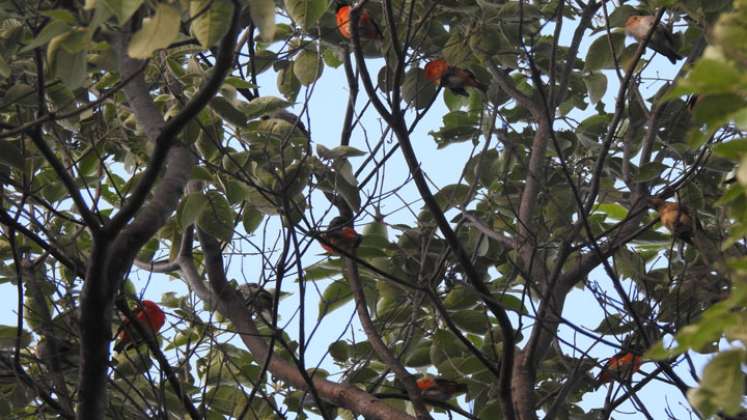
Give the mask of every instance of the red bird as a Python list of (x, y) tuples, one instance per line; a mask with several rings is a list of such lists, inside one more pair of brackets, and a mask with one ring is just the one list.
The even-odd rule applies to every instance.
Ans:
[[(142, 328), (154, 334), (158, 332), (165, 323), (165, 314), (155, 302), (148, 300), (142, 300), (142, 307), (138, 308), (134, 314), (135, 318)], [(132, 338), (128, 330), (128, 326), (131, 320), (125, 319), (115, 338), (117, 342), (114, 347), (115, 351), (120, 352), (126, 347), (132, 343)], [(131, 334), (136, 334), (133, 330)]]
[(443, 87), (449, 88), (453, 93), (463, 96), (468, 96), (465, 87), (473, 87), (483, 92), (487, 91), (485, 85), (478, 81), (473, 73), (469, 70), (449, 65), (444, 59), (436, 59), (427, 63), (425, 67), (425, 73), (426, 79)]
[(441, 401), (445, 401), (449, 400), (456, 395), (468, 392), (467, 391), (467, 385), (443, 378), (437, 378), (430, 376), (425, 376), (416, 380), (416, 384), (422, 395), (429, 399)]
[[(370, 16), (367, 10), (363, 9), (360, 13), (358, 21), (358, 32), (361, 39), (379, 40), (383, 39), (382, 33), (378, 26)], [(352, 39), (352, 28), (350, 22), (351, 6), (346, 4), (341, 4), (337, 6), (336, 15), (336, 23), (341, 36), (347, 39)]]
[(628, 381), (632, 378), (633, 374), (639, 370), (642, 363), (642, 356), (631, 351), (624, 351), (613, 356), (608, 360), (597, 379), (599, 385), (610, 382), (614, 380), (623, 381)]
[[(358, 247), (363, 237), (357, 233), (352, 227), (346, 226), (347, 219), (339, 216), (332, 219), (329, 225), (329, 229), (324, 233), (320, 235), (321, 239), (341, 249), (352, 250)], [(336, 254), (335, 248), (323, 242), (320, 243), (323, 249), (330, 254)]]

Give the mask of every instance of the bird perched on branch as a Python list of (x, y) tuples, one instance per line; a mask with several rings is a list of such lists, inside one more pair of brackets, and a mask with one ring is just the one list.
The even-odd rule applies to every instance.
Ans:
[(467, 385), (446, 379), (429, 376), (425, 376), (416, 380), (416, 385), (423, 396), (429, 399), (440, 401), (446, 401), (457, 395), (467, 392)]
[(649, 205), (657, 210), (661, 224), (667, 228), (676, 238), (692, 244), (692, 236), (697, 223), (692, 216), (686, 207), (673, 202), (668, 202), (658, 197), (648, 199)]
[[(677, 60), (684, 58), (676, 52), (674, 35), (663, 25), (659, 24), (656, 27), (648, 44), (652, 49), (668, 58), (671, 63), (675, 64)], [(639, 42), (643, 42), (653, 26), (656, 20), (655, 16), (648, 15), (644, 16), (638, 15), (630, 15), (625, 22), (625, 30), (626, 34), (633, 37)]]
[[(141, 306), (137, 308), (134, 314), (135, 319), (145, 331), (155, 335), (165, 324), (165, 314), (155, 302), (148, 300), (143, 300)], [(115, 337), (116, 343), (114, 347), (115, 351), (119, 352), (133, 344), (137, 344), (143, 338), (135, 336), (133, 341), (133, 336), (138, 334), (134, 327), (130, 325), (130, 319), (125, 319)]]
[(248, 308), (254, 313), (258, 314), (264, 312), (269, 312), (273, 310), (274, 302), (274, 298), (273, 294), (263, 288), (256, 283), (245, 283), (238, 286), (238, 291), (242, 296)]
[(615, 355), (608, 359), (597, 379), (597, 385), (611, 382), (614, 380), (621, 381), (628, 381), (632, 378), (633, 374), (639, 370), (642, 363), (642, 356), (635, 351), (630, 350), (626, 350)]
[[(334, 218), (333, 218), (329, 225), (328, 230), (320, 235), (320, 238), (328, 243), (321, 242), (320, 241), (322, 247), (327, 253), (336, 254), (335, 247), (342, 249), (351, 251), (359, 246), (362, 240), (362, 236), (357, 233), (354, 228), (347, 226), (347, 218), (339, 216)], [(331, 244), (332, 246), (328, 245), (327, 243)]]
[[(371, 17), (368, 11), (364, 8), (360, 12), (358, 20), (358, 31), (360, 39), (377, 40), (383, 40), (383, 35), (377, 24)], [(336, 12), (336, 22), (338, 30), (341, 36), (349, 40), (352, 39), (352, 28), (350, 16), (352, 8), (350, 5), (343, 3), (339, 3)]]
[(454, 66), (449, 65), (444, 59), (436, 59), (427, 63), (425, 67), (425, 75), (426, 79), (436, 84), (449, 89), (455, 94), (463, 96), (469, 96), (464, 87), (472, 87), (486, 93), (486, 86), (477, 80), (474, 74), (469, 70)]

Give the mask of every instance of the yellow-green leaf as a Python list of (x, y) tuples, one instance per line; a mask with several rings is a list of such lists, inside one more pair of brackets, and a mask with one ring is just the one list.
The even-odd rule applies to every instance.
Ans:
[(204, 48), (209, 48), (216, 44), (230, 29), (234, 8), (233, 4), (228, 0), (192, 0), (190, 3), (190, 16), (194, 19), (191, 24), (191, 29), (197, 39)]
[[(117, 22), (121, 25), (127, 22), (134, 13), (142, 4), (144, 0), (99, 0), (101, 5), (117, 18)], [(86, 10), (94, 9), (92, 4), (91, 6), (87, 0), (86, 6)], [(164, 4), (159, 4), (160, 6)]]
[(252, 21), (257, 27), (263, 40), (267, 41), (271, 41), (274, 37), (276, 29), (275, 20), (275, 5), (273, 0), (249, 0), (249, 8)]
[(743, 373), (741, 367), (745, 354), (744, 349), (721, 352), (712, 359), (704, 369), (700, 387), (689, 391), (688, 395), (689, 401), (707, 417), (721, 411), (728, 415), (733, 416), (741, 411), (741, 404), (745, 386)]
[(313, 51), (305, 50), (300, 53), (293, 64), (293, 71), (297, 79), (304, 85), (309, 85), (316, 81), (321, 76), (323, 68), (322, 62), (318, 54)]
[(173, 6), (164, 3), (160, 3), (157, 8), (154, 16), (144, 19), (142, 28), (132, 36), (128, 49), (128, 56), (138, 59), (145, 59), (150, 57), (155, 50), (168, 47), (178, 35), (180, 19), (179, 11)]
[(317, 22), (327, 9), (329, 3), (325, 0), (285, 0), (286, 9), (293, 20), (299, 25), (305, 29), (308, 29), (317, 23)]

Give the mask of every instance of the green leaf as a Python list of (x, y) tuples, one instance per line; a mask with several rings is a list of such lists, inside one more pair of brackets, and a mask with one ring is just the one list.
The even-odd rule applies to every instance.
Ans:
[(338, 259), (324, 259), (303, 269), (305, 273), (304, 279), (308, 281), (313, 281), (325, 279), (340, 274), (342, 271), (342, 260)]
[(300, 90), (301, 84), (290, 67), (286, 67), (277, 72), (277, 85), (278, 91), (284, 95), (284, 97), (290, 101), (295, 101)]
[(584, 70), (589, 71), (596, 71), (606, 68), (608, 69), (614, 67), (614, 62), (610, 48), (610, 39), (615, 50), (615, 55), (620, 57), (625, 47), (624, 39), (625, 37), (624, 33), (610, 33), (609, 38), (606, 34), (595, 39), (589, 47), (585, 60), (585, 66)]
[(190, 15), (193, 19), (191, 26), (191, 30), (204, 49), (214, 46), (229, 31), (234, 10), (234, 6), (232, 2), (228, 0), (190, 0)]
[(703, 94), (737, 93), (742, 80), (742, 73), (737, 69), (733, 63), (704, 58), (698, 61), (685, 79), (680, 82), (681, 86)]
[(742, 370), (742, 364), (745, 357), (745, 350), (740, 349), (720, 352), (705, 366), (699, 387), (688, 392), (688, 397), (690, 401), (704, 416), (709, 417), (721, 411), (730, 416), (737, 415), (741, 410), (741, 405), (745, 387), (745, 376)]
[(458, 285), (451, 289), (443, 301), (446, 308), (452, 310), (473, 308), (479, 301), (479, 296), (473, 289)]
[(124, 25), (143, 3), (143, 0), (97, 0), (97, 6), (101, 5), (117, 18), (119, 25)]
[(593, 105), (599, 102), (603, 97), (606, 92), (607, 88), (607, 78), (604, 74), (600, 73), (593, 73), (584, 77), (583, 79), (588, 91), (589, 97), (589, 102)]
[(71, 26), (64, 22), (56, 20), (53, 20), (43, 28), (35, 38), (30, 43), (20, 50), (21, 53), (32, 50), (35, 48), (40, 47), (48, 43), (52, 38), (65, 33), (71, 30)]
[(350, 356), (350, 345), (344, 341), (337, 341), (329, 345), (328, 349), (330, 354), (334, 360), (340, 362), (348, 360)]
[(603, 213), (614, 219), (618, 220), (622, 220), (627, 217), (628, 211), (625, 207), (617, 203), (603, 203), (596, 206), (595, 210), (599, 212)]
[(249, 119), (253, 119), (263, 115), (270, 114), (275, 111), (287, 108), (291, 105), (289, 102), (281, 98), (273, 96), (263, 96), (255, 99), (243, 106), (243, 111)]
[(490, 325), (487, 317), (483, 311), (475, 310), (461, 310), (463, 311), (456, 312), (452, 314), (452, 319), (457, 326), (466, 331), (477, 334), (485, 334), (488, 330)]
[(249, 0), (249, 8), (252, 21), (257, 27), (263, 40), (268, 42), (273, 40), (276, 31), (275, 16), (275, 5), (273, 0)]
[(323, 145), (319, 143), (316, 148), (317, 153), (321, 159), (327, 159), (331, 160), (349, 157), (363, 156), (367, 153), (360, 150), (350, 146), (338, 146), (332, 149), (330, 149)]
[(647, 182), (656, 179), (669, 167), (659, 162), (648, 162), (639, 168), (637, 180), (639, 182)]
[(463, 184), (452, 184), (444, 187), (436, 193), (434, 197), (441, 208), (441, 210), (445, 211), (462, 204), (468, 200), (470, 191), (470, 186)]
[(425, 342), (420, 344), (412, 351), (407, 355), (404, 361), (405, 366), (415, 368), (429, 366), (431, 363), (431, 359), (430, 355), (431, 351), (431, 342)]
[(10, 142), (6, 140), (0, 140), (0, 162), (9, 166), (14, 167), (18, 169), (23, 169), (24, 165), (24, 157), (20, 150), (16, 146)]
[(177, 210), (177, 222), (183, 229), (193, 224), (208, 204), (207, 197), (201, 192), (194, 192), (186, 195), (181, 201)]
[(197, 219), (197, 225), (213, 236), (222, 241), (226, 242), (230, 242), (233, 232), (233, 225), (235, 217), (235, 213), (224, 196), (216, 191), (209, 191), (204, 195), (207, 199), (207, 203)]
[(133, 35), (128, 47), (128, 56), (138, 59), (146, 59), (151, 57), (154, 51), (168, 47), (176, 38), (179, 32), (180, 18), (179, 10), (173, 6), (163, 3), (159, 3), (156, 9), (156, 13), (151, 17), (144, 19), (142, 27), (138, 32)]
[(319, 303), (319, 319), (323, 318), (323, 317), (344, 305), (348, 302), (353, 299), (352, 292), (348, 283), (346, 280), (337, 280), (330, 284), (325, 290)]
[(209, 103), (210, 108), (226, 121), (236, 127), (242, 127), (246, 125), (247, 118), (245, 114), (234, 106), (232, 103), (222, 96), (216, 96), (211, 99)]
[(260, 212), (255, 208), (248, 205), (244, 210), (242, 221), (245, 230), (247, 234), (252, 234), (260, 225), (264, 218), (264, 214)]
[(527, 314), (529, 313), (527, 309), (524, 305), (521, 299), (513, 295), (508, 294), (504, 294), (493, 298), (498, 301), (503, 308), (516, 312), (520, 314)]
[(430, 357), (431, 361), (434, 365), (438, 365), (449, 359), (460, 356), (463, 352), (464, 346), (456, 337), (452, 332), (445, 330), (437, 330), (433, 336), (430, 348)]
[(425, 78), (425, 71), (420, 68), (411, 68), (405, 75), (402, 87), (402, 98), (407, 103), (412, 103), (418, 109), (423, 109), (432, 101), (436, 92), (436, 86), (430, 81)]
[(289, 15), (294, 21), (304, 29), (307, 30), (314, 26), (328, 8), (328, 4), (327, 0), (285, 0), (284, 2)]
[(308, 50), (304, 50), (297, 56), (295, 61), (293, 64), (293, 72), (302, 85), (309, 85), (313, 83), (321, 76), (323, 69), (323, 62), (316, 52)]
[(344, 63), (343, 58), (339, 49), (333, 48), (324, 48), (322, 51), (322, 57), (326, 65), (333, 68), (337, 68)]
[(335, 191), (339, 194), (352, 210), (357, 212), (360, 208), (361, 202), (357, 181), (354, 175), (351, 164), (345, 159), (341, 159), (336, 161), (333, 166), (335, 170)]
[(747, 154), (747, 138), (742, 138), (723, 143), (720, 143), (714, 146), (714, 153), (722, 157), (734, 160), (739, 160), (743, 155)]
[(49, 63), (50, 72), (58, 78), (69, 88), (73, 90), (83, 85), (86, 80), (87, 74), (87, 56), (86, 51), (82, 50), (75, 53), (69, 52), (65, 45), (68, 39), (77, 42), (77, 39), (74, 34), (78, 31), (70, 31), (66, 33), (55, 37), (50, 41), (47, 51), (47, 59)]

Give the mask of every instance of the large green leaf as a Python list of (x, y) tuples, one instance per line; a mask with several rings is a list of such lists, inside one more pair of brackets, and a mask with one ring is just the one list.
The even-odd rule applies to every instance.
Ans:
[[(50, 72), (58, 78), (69, 88), (73, 90), (81, 86), (85, 83), (87, 74), (87, 54), (84, 49), (85, 45), (81, 46), (81, 31), (77, 30), (73, 30), (64, 34), (56, 36), (49, 42), (47, 53), (47, 59), (49, 64)], [(84, 38), (90, 40), (86, 35)]]
[(337, 280), (330, 284), (325, 290), (319, 303), (319, 319), (320, 319), (337, 309), (338, 309), (354, 298), (347, 280)]
[[(119, 24), (124, 25), (143, 3), (143, 0), (97, 0), (96, 7), (102, 7), (107, 9), (109, 13), (113, 14), (116, 17)], [(165, 4), (159, 3), (158, 7)]]
[(229, 204), (227, 200), (223, 195), (216, 191), (210, 191), (205, 194), (208, 203), (204, 205), (203, 210), (198, 217), (197, 224), (199, 227), (218, 239), (226, 242), (230, 241), (233, 233), (234, 220), (236, 216), (234, 211)]
[(261, 36), (265, 41), (269, 41), (273, 40), (276, 31), (275, 16), (275, 4), (273, 0), (249, 0), (249, 8), (252, 20), (259, 30)]
[(298, 25), (307, 30), (314, 26), (327, 9), (329, 3), (325, 0), (285, 0), (284, 2), (287, 10), (290, 16)]
[(297, 56), (295, 61), (293, 64), (293, 70), (294, 74), (301, 84), (305, 85), (309, 85), (313, 83), (321, 76), (323, 69), (323, 63), (319, 55), (314, 51), (308, 50), (304, 50)]
[(190, 15), (193, 20), (191, 24), (191, 30), (197, 39), (204, 48), (209, 48), (215, 45), (228, 31), (230, 27), (234, 10), (234, 4), (229, 0), (190, 0)]
[(624, 39), (625, 35), (619, 32), (612, 32), (609, 36), (605, 35), (599, 37), (594, 40), (588, 50), (585, 61), (585, 70), (590, 71), (600, 70), (604, 68), (610, 68), (614, 67), (614, 62), (610, 47), (610, 43), (614, 46), (615, 56), (620, 57), (625, 47)]
[(156, 9), (156, 13), (152, 17), (144, 19), (142, 27), (138, 32), (133, 35), (128, 47), (128, 55), (134, 58), (141, 59), (149, 58), (156, 50), (168, 47), (176, 38), (178, 34), (180, 22), (180, 13), (175, 7), (164, 3), (159, 3)]
[(194, 223), (208, 204), (208, 198), (201, 192), (192, 192), (194, 193), (187, 194), (181, 201), (177, 210), (177, 222), (182, 228), (186, 228)]
[(745, 375), (742, 370), (742, 366), (746, 359), (744, 350), (738, 349), (719, 353), (708, 363), (704, 369), (699, 388), (691, 389), (688, 393), (688, 397), (691, 403), (705, 416), (711, 416), (723, 410), (724, 414), (731, 416), (737, 415), (741, 411), (745, 387)]

